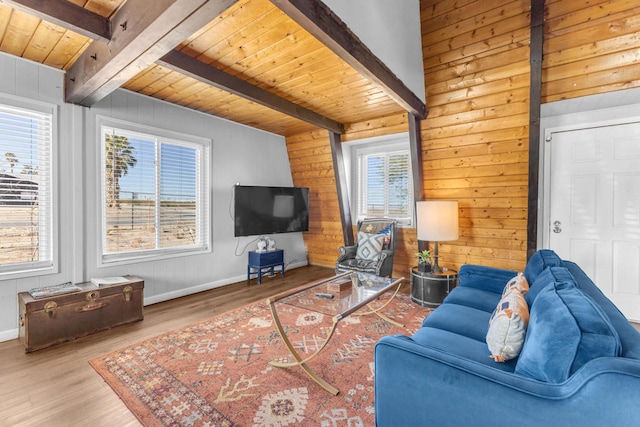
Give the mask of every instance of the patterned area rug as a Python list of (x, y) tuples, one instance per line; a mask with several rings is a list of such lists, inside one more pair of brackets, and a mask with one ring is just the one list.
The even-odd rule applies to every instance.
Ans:
[[(308, 364), (319, 375), (341, 391), (335, 397), (318, 385), (297, 366), (290, 368), (274, 368), (267, 363), (271, 360), (293, 360), (274, 325), (268, 306), (264, 300), (122, 349), (90, 361), (94, 368), (116, 392), (141, 423), (147, 426), (374, 426), (373, 346), (382, 336), (399, 333), (412, 335), (430, 310), (411, 302), (407, 295), (398, 294), (382, 312), (390, 318), (404, 324), (404, 328), (395, 326), (376, 315), (350, 316), (339, 322), (337, 330), (326, 348)], [(331, 317), (277, 304), (278, 312), (291, 340), (301, 355), (312, 354), (323, 341), (331, 325)], [(382, 304), (391, 295), (384, 295), (376, 304)]]

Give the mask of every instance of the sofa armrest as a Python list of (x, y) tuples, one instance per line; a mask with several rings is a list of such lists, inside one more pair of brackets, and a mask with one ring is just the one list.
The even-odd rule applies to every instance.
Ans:
[(407, 336), (397, 335), (384, 337), (375, 345), (375, 410), (377, 427), (405, 425), (473, 425), (484, 426), (495, 425), (496, 419), (506, 420), (518, 415), (518, 423), (525, 425), (543, 425), (547, 427), (574, 425), (588, 426), (611, 425), (640, 425), (640, 408), (635, 401), (640, 383), (640, 360), (616, 357), (596, 359), (586, 364), (567, 381), (560, 384), (547, 383), (511, 373), (433, 347), (420, 345)]
[(501, 294), (508, 281), (517, 275), (518, 271), (468, 264), (464, 264), (460, 269), (458, 275), (458, 286), (466, 286)]

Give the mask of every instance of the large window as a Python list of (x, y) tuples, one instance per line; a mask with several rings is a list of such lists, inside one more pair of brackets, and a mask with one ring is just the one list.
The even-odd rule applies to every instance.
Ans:
[(102, 253), (104, 262), (126, 259), (208, 250), (210, 243), (209, 210), (209, 141), (180, 140), (164, 136), (133, 130), (133, 126), (110, 126), (103, 124), (101, 128), (102, 152)]
[(410, 154), (407, 141), (402, 139), (368, 144), (364, 144), (355, 148), (354, 165), (356, 179), (355, 186), (355, 197), (356, 215), (358, 220), (368, 217), (388, 217), (397, 219), (400, 226), (411, 227), (413, 222), (413, 193)]
[(53, 267), (52, 175), (51, 168), (52, 162), (53, 114), (51, 108), (44, 108), (40, 111), (0, 104), (0, 274), (46, 269)]

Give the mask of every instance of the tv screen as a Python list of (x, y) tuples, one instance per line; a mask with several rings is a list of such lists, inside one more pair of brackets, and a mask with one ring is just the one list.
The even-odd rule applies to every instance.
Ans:
[(242, 186), (238, 185), (234, 187), (234, 224), (236, 237), (280, 233), (308, 231), (308, 188), (293, 187)]

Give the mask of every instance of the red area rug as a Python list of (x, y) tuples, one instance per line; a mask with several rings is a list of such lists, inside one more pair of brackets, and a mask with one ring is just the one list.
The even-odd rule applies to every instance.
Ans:
[[(339, 322), (336, 332), (323, 352), (308, 364), (316, 373), (340, 390), (337, 396), (331, 395), (307, 376), (300, 367), (284, 368), (271, 367), (268, 363), (272, 359), (293, 360), (274, 325), (267, 302), (256, 303), (217, 316), (182, 329), (173, 331), (89, 361), (144, 426), (374, 426), (373, 346), (382, 336), (399, 333), (410, 335), (414, 333), (430, 310), (411, 302), (408, 296), (398, 294), (383, 311), (386, 316), (404, 324), (404, 328), (395, 326), (376, 315), (351, 316)], [(331, 317), (277, 304), (278, 312), (291, 340), (301, 355), (313, 353), (322, 342), (331, 325)], [(384, 302), (391, 295), (384, 295), (378, 303)]]

